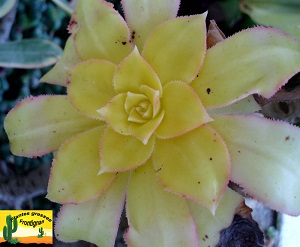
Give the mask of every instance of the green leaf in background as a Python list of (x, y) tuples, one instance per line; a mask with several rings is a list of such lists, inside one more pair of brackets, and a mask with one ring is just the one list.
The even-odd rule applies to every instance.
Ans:
[[(55, 4), (63, 10), (70, 15), (71, 15), (73, 11), (73, 7), (65, 0), (52, 0)], [(72, 1), (75, 2), (74, 0)]]
[(238, 0), (223, 0), (218, 3), (223, 10), (224, 10), (224, 14), (226, 15), (226, 21), (228, 26), (232, 26), (240, 19), (242, 14), (241, 13), (239, 7)]
[(0, 0), (0, 18), (4, 17), (9, 11), (11, 11), (15, 4), (16, 4), (16, 0)]
[(25, 39), (20, 41), (7, 42), (0, 45), (0, 67), (15, 68), (24, 68), (28, 69), (33, 68), (40, 68), (49, 66), (57, 62), (60, 57), (62, 53), (62, 49), (57, 45), (49, 40), (37, 39)]
[(300, 0), (240, 0), (240, 7), (241, 11), (249, 15), (256, 23), (261, 24), (267, 26), (272, 26), (282, 30), (295, 36), (300, 38)]

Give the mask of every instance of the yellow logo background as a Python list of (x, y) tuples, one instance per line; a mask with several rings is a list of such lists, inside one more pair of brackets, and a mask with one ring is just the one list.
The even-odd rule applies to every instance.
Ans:
[[(53, 214), (52, 210), (0, 210), (0, 243), (7, 241), (3, 237), (3, 230), (4, 226), (7, 226), (6, 219), (7, 215), (11, 215), (12, 219), (16, 218), (18, 223), (18, 227), (16, 232), (12, 233), (12, 238), (18, 238), (20, 243), (41, 243), (52, 244), (53, 228)], [(40, 234), (39, 228), (42, 228), (44, 234)]]

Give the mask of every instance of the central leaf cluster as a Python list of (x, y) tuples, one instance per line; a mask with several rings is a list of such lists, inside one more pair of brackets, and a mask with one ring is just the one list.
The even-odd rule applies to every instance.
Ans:
[(146, 85), (141, 85), (140, 88), (140, 93), (136, 93), (128, 92), (127, 95), (125, 102), (125, 109), (128, 115), (128, 121), (132, 122), (137, 123), (143, 124), (152, 119), (156, 117), (160, 110), (160, 92)]

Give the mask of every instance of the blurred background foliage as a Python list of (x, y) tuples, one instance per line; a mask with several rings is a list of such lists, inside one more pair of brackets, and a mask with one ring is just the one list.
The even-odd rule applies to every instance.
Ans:
[[(15, 156), (11, 154), (7, 137), (3, 128), (3, 122), (6, 114), (18, 101), (30, 95), (51, 94), (66, 94), (65, 87), (39, 83), (39, 79), (46, 73), (59, 58), (68, 36), (67, 28), (71, 13), (76, 0), (0, 0), (0, 209), (12, 209), (17, 206), (13, 203), (8, 203), (7, 197), (10, 197), (12, 201), (23, 195), (24, 200), (19, 203), (21, 209), (54, 209), (56, 213), (60, 206), (45, 199), (47, 180), (37, 184), (36, 180), (44, 178), (43, 176), (32, 178), (31, 172), (43, 166), (50, 167), (52, 155), (48, 155), (35, 159), (31, 159)], [(180, 16), (201, 13), (208, 10), (207, 24), (213, 18), (227, 37), (243, 29), (257, 25), (275, 26), (300, 37), (300, 22), (299, 18), (300, 8), (299, 0), (268, 0), (264, 1), (246, 0), (182, 0), (179, 12)], [(22, 185), (14, 189), (7, 187), (8, 182), (16, 178), (20, 178), (31, 181), (27, 187)], [(117, 10), (122, 13), (120, 0), (111, 0)], [(35, 187), (41, 187), (38, 194)]]

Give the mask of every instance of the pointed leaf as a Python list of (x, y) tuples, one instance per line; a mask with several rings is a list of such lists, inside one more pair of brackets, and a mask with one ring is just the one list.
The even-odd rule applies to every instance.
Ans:
[(246, 193), (270, 207), (281, 212), (296, 215), (300, 214), (300, 169), (299, 171), (300, 159), (299, 151), (300, 145), (300, 129), (283, 122), (269, 120), (255, 115), (250, 115), (242, 116), (236, 115), (228, 116), (214, 115), (215, 121), (208, 124), (214, 127), (223, 138), (229, 150), (232, 163), (232, 169), (231, 180), (244, 188)]
[(205, 107), (209, 108), (225, 106), (244, 98), (250, 94), (257, 93), (265, 97), (269, 98), (288, 81), (288, 79), (300, 70), (300, 41), (275, 29), (269, 28), (257, 27), (242, 31), (220, 42), (208, 50), (205, 59), (204, 63), (197, 78), (191, 84), (198, 94)]
[(180, 0), (163, 0), (165, 1), (157, 0), (146, 1), (144, 0), (122, 0), (122, 5), (125, 13), (125, 17), (132, 34), (132, 39), (139, 49), (141, 51), (143, 47), (144, 43), (149, 35), (154, 29), (158, 25), (168, 20), (176, 17), (179, 8)]
[(114, 245), (119, 225), (119, 220), (123, 209), (125, 198), (125, 194), (128, 178), (128, 174), (119, 174), (117, 179), (113, 183), (109, 189), (100, 197), (94, 200), (77, 205), (64, 205), (61, 209), (58, 215), (55, 226), (55, 234), (58, 239), (65, 242), (75, 242), (79, 240), (84, 240), (95, 244), (102, 247), (113, 247)]
[(142, 55), (153, 68), (158, 75), (163, 85), (172, 80), (178, 80), (186, 82), (191, 82), (195, 77), (198, 72), (203, 61), (206, 48), (206, 30), (205, 23), (206, 13), (199, 15), (195, 15), (187, 17), (179, 17), (166, 22), (157, 27), (151, 34), (144, 47)]
[(116, 94), (112, 84), (112, 80), (116, 67), (113, 63), (107, 61), (101, 60), (89, 60), (78, 64), (70, 71), (69, 79), (68, 92), (68, 97), (73, 106), (82, 113), (88, 116), (98, 119), (102, 119), (101, 115), (96, 111), (106, 105), (111, 98)]
[(58, 61), (62, 53), (62, 49), (54, 43), (48, 40), (36, 39), (25, 39), (20, 41), (12, 41), (4, 43), (0, 45), (0, 66), (10, 68), (24, 68), (28, 69), (33, 68), (40, 68), (50, 66)]
[(250, 114), (256, 112), (257, 112), (262, 109), (261, 108), (252, 95), (249, 95), (249, 96), (231, 104), (227, 106), (218, 108), (214, 108), (208, 109), (208, 113), (209, 115), (214, 114)]
[(162, 110), (156, 117), (143, 124), (132, 123), (131, 130), (132, 135), (136, 138), (139, 139), (145, 146), (148, 142), (148, 141), (159, 125), (164, 117), (164, 111)]
[(113, 9), (113, 5), (103, 0), (90, 0), (88, 1), (78, 1), (73, 14), (69, 27), (70, 32), (74, 35), (75, 46), (80, 58), (83, 60), (94, 58), (107, 60), (117, 64), (127, 56), (133, 50), (130, 40), (130, 32), (126, 23), (116, 10)]
[[(117, 133), (113, 130), (108, 127), (101, 139), (101, 144), (100, 148), (101, 152), (101, 168), (100, 172), (124, 171), (135, 168), (145, 163), (152, 153), (154, 146), (154, 137), (150, 138), (146, 146), (141, 142), (135, 138), (130, 136), (125, 136)], [(118, 148), (118, 153), (116, 156), (116, 143)]]
[(300, 7), (300, 2), (297, 0), (275, 0), (271, 1), (267, 0), (262, 1), (260, 0), (243, 0), (239, 2), (241, 11), (249, 15), (256, 23), (261, 24), (267, 26), (272, 26), (280, 29), (284, 31), (300, 38), (300, 29), (299, 25), (300, 21), (299, 11)]
[(65, 0), (52, 0), (54, 3), (68, 14), (71, 15), (73, 11), (73, 9), (72, 5), (71, 5)]
[(164, 117), (161, 123), (155, 132), (156, 135), (161, 138), (168, 138), (178, 136), (183, 134), (199, 126), (212, 120), (207, 113), (202, 104), (198, 96), (191, 87), (184, 83), (178, 81), (174, 81), (167, 84), (163, 89), (163, 96), (161, 101), (162, 107), (165, 113)]
[(4, 17), (6, 15), (12, 10), (16, 3), (16, 0), (2, 0), (0, 3), (0, 18)]
[(100, 138), (103, 133), (104, 127), (98, 127), (91, 130), (81, 133), (66, 141), (59, 150), (56, 158), (54, 159), (48, 186), (48, 191), (47, 198), (55, 202), (63, 204), (68, 203), (81, 203), (99, 196), (110, 184), (114, 178), (115, 174), (109, 173), (103, 174), (99, 176), (98, 174), (100, 163), (100, 149), (99, 151)]
[(176, 138), (162, 140), (157, 138), (153, 156), (153, 163), (159, 180), (166, 190), (186, 198), (191, 199), (207, 207), (213, 212), (216, 208), (227, 185), (229, 177), (229, 156), (225, 144), (216, 132), (212, 129), (205, 126), (200, 127), (191, 131), (186, 134)]
[(128, 121), (128, 114), (125, 110), (125, 102), (127, 95), (128, 94), (123, 93), (117, 95), (110, 100), (107, 105), (103, 107), (97, 111), (111, 128), (120, 134), (125, 135), (130, 135), (131, 133), (130, 128), (131, 124), (132, 123)]
[(47, 73), (40, 79), (40, 82), (44, 82), (46, 83), (59, 85), (64, 86), (68, 85), (67, 84), (67, 78), (69, 70), (75, 64), (80, 62), (80, 58), (79, 58), (74, 46), (74, 42), (72, 37), (69, 37), (67, 41), (61, 57), (52, 69)]
[(203, 247), (216, 246), (218, 245), (220, 237), (220, 232), (231, 224), (237, 207), (243, 200), (243, 197), (238, 194), (230, 189), (227, 188), (222, 199), (219, 204), (214, 215), (206, 208), (201, 206), (198, 204), (187, 199), (188, 205), (190, 210), (197, 227), (197, 231), (199, 240), (199, 246)]
[(129, 92), (134, 93), (140, 93), (140, 85), (146, 85), (152, 88), (152, 89), (162, 91), (162, 87), (160, 81), (155, 72), (151, 67), (141, 56), (136, 47), (131, 54), (123, 60), (117, 69), (115, 74), (114, 81), (114, 86), (115, 90), (119, 93), (125, 93)]
[(195, 226), (188, 209), (185, 200), (178, 196), (167, 193), (163, 189), (158, 183), (156, 179), (154, 170), (150, 162), (147, 163), (134, 171), (130, 179), (128, 188), (127, 205), (127, 215), (129, 222), (129, 228), (125, 237), (127, 243), (132, 247), (154, 247), (152, 246), (177, 247), (197, 247), (198, 243)]
[(75, 110), (68, 101), (66, 96), (47, 96), (29, 97), (18, 103), (7, 115), (4, 124), (5, 130), (9, 138), (10, 142), (11, 151), (16, 155), (28, 157), (39, 156), (55, 151), (65, 140), (74, 135), (88, 129), (101, 125), (101, 122), (84, 117)]

